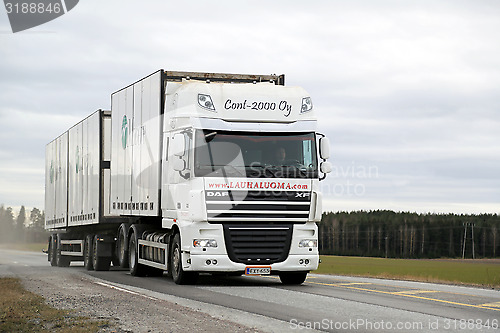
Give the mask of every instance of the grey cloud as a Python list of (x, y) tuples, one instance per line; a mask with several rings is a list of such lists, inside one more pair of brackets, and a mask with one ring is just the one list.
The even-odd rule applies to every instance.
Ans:
[[(492, 208), (485, 203), (500, 202), (499, 187), (495, 169), (499, 164), (499, 127), (500, 45), (498, 39), (500, 4), (496, 1), (316, 1), (308, 4), (301, 1), (195, 2), (150, 1), (147, 6), (138, 6), (136, 1), (81, 2), (68, 14), (34, 30), (15, 34), (0, 34), (0, 119), (4, 127), (0, 134), (0, 169), (4, 171), (0, 183), (19, 189), (19, 195), (9, 196), (9, 192), (0, 192), (0, 202), (43, 206), (43, 176), (28, 165), (43, 168), (44, 145), (96, 108), (109, 108), (111, 93), (160, 68), (179, 70), (286, 74), (287, 85), (301, 85), (311, 94), (319, 119), (319, 128), (331, 138), (334, 167), (346, 169), (352, 165), (378, 168), (378, 176), (360, 179), (367, 192), (361, 197), (338, 194), (325, 195), (326, 210), (342, 210), (340, 203), (346, 207), (408, 208), (412, 202), (423, 210), (427, 204), (433, 209), (460, 209), (450, 203), (471, 201), (471, 209)], [(354, 177), (329, 177), (324, 184), (345, 184)], [(10, 30), (6, 16), (0, 14), (0, 31)], [(14, 173), (15, 166), (22, 166), (24, 170)]]

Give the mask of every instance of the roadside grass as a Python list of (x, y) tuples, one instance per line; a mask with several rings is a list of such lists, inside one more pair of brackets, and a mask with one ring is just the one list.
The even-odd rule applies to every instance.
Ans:
[(320, 256), (322, 262), (318, 269), (314, 273), (322, 274), (347, 275), (409, 280), (415, 281), (460, 284), (499, 288), (500, 286), (500, 265), (499, 261), (477, 260), (441, 259), (395, 259), (356, 257), (326, 256)]
[(109, 323), (105, 321), (96, 321), (88, 318), (71, 315), (71, 311), (55, 309), (46, 304), (43, 298), (24, 289), (18, 279), (14, 278), (0, 278), (0, 332), (73, 332), (77, 333), (98, 332), (100, 328), (109, 327)]
[(42, 250), (46, 250), (48, 246), (48, 242), (43, 242), (45, 243), (0, 243), (0, 249), (7, 249), (23, 251), (42, 252)]

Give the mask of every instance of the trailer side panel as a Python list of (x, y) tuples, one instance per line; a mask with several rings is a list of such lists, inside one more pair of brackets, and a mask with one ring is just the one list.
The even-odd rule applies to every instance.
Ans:
[(129, 216), (160, 216), (160, 184), (162, 133), (162, 93), (162, 72), (158, 71), (134, 84), (112, 94), (112, 128), (111, 189), (111, 199), (110, 206), (111, 214)]

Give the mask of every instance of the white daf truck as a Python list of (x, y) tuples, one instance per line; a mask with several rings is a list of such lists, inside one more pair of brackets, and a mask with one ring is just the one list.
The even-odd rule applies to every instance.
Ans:
[(317, 222), (321, 219), (322, 209), (319, 183), (331, 169), (328, 139), (315, 131), (317, 123), (311, 98), (303, 88), (284, 86), (284, 76), (176, 72), (160, 70), (110, 95), (111, 111), (98, 110), (46, 145), (46, 168), (45, 227), (51, 232), (48, 251), (50, 263), (54, 266), (69, 266), (71, 261), (83, 260), (86, 269), (109, 270), (111, 263), (126, 268), (135, 276), (161, 275), (166, 271), (177, 284), (194, 283), (200, 273), (242, 275), (278, 275), (284, 284), (301, 284), (308, 272), (317, 268), (319, 263)]

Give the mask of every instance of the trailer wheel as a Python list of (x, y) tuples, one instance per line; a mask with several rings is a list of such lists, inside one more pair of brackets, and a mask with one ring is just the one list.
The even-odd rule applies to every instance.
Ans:
[(110, 268), (111, 262), (111, 258), (109, 257), (102, 257), (98, 255), (98, 248), (99, 236), (95, 235), (93, 239), (93, 244), (92, 248), (93, 252), (92, 258), (94, 270), (97, 271), (108, 271)]
[(50, 263), (52, 267), (57, 266), (56, 259), (57, 239), (55, 234), (49, 237), (48, 254), (48, 260)]
[(137, 242), (138, 236), (136, 232), (135, 232), (131, 234), (129, 242), (129, 268), (131, 275), (136, 276), (145, 276), (147, 272), (147, 266), (138, 263)]
[(93, 257), (92, 259), (93, 251), (93, 235), (87, 235), (85, 239), (84, 246), (84, 265), (87, 270), (93, 270)]
[(171, 265), (169, 269), (171, 271), (173, 280), (177, 284), (193, 284), (197, 282), (198, 276), (198, 272), (188, 272), (183, 270), (182, 265), (182, 254), (181, 249), (180, 234), (178, 233), (174, 236), (170, 254), (171, 260)]
[(305, 280), (307, 276), (307, 272), (282, 272), (278, 274), (282, 283), (282, 284), (289, 285), (298, 285), (302, 284)]
[(116, 245), (116, 255), (118, 259), (119, 266), (122, 268), (129, 268), (128, 254), (129, 256), (128, 251), (127, 232), (128, 228), (126, 224), (122, 223), (124, 224), (121, 224), (118, 231), (118, 235)]

